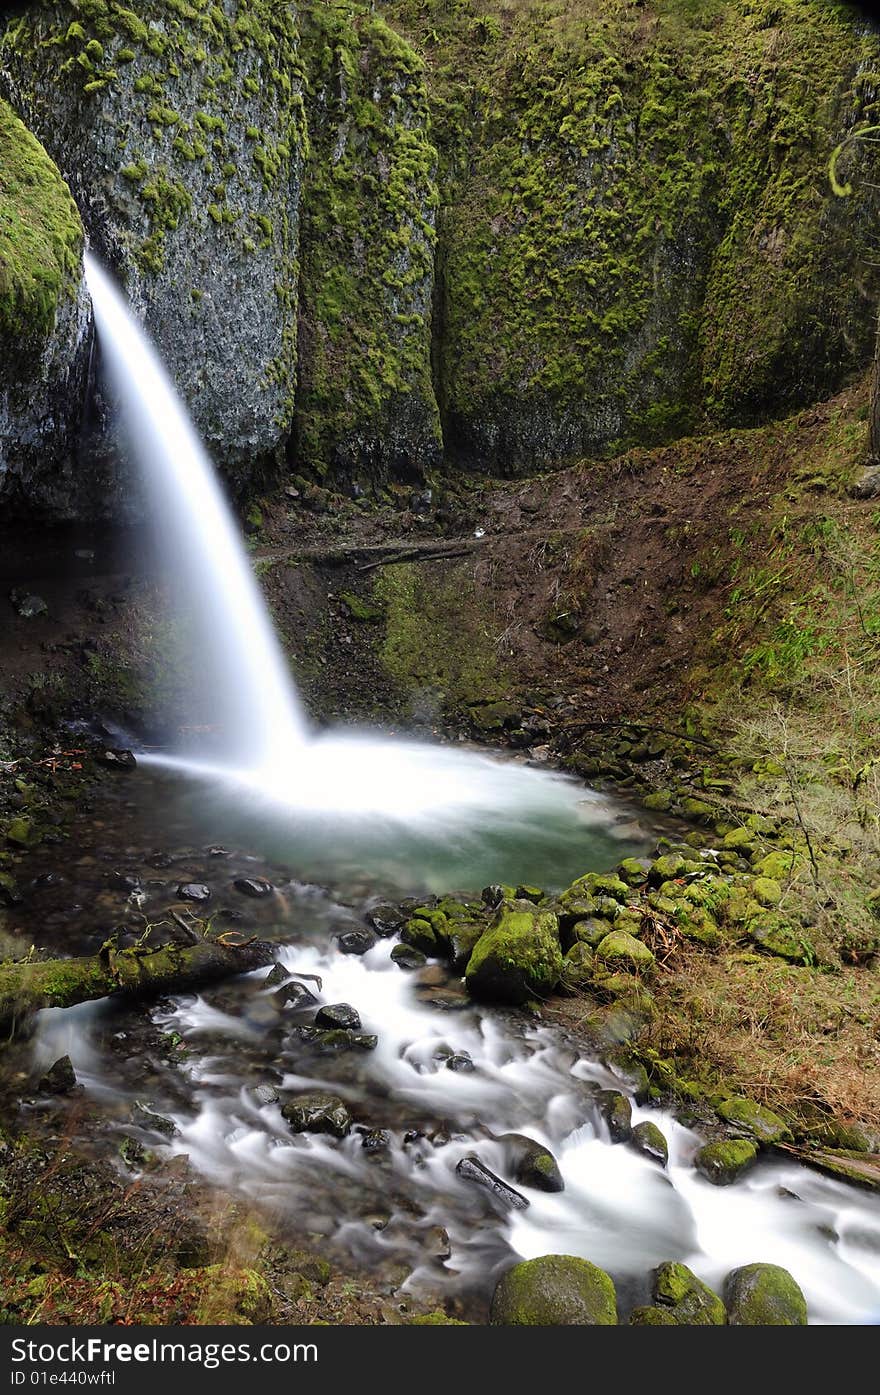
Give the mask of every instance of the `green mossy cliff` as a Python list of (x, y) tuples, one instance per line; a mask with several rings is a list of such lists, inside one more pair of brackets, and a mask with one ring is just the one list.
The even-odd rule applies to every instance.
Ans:
[[(876, 267), (877, 181), (871, 144), (850, 142), (838, 173), (855, 193), (836, 199), (827, 177), (830, 154), (850, 132), (877, 119), (879, 36), (850, 9), (813, 0), (607, 0), (530, 0), (514, 8), (492, 0), (388, 0), (377, 9), (349, 3), (274, 6), (269, 0), (153, 0), (134, 11), (115, 0), (55, 0), (8, 19), (0, 41), (0, 90), (44, 143), (72, 188), (94, 246), (121, 274), (222, 469), (242, 486), (293, 457), (298, 469), (337, 481), (425, 477), (445, 459), (509, 474), (642, 442), (661, 441), (707, 423), (749, 424), (829, 393), (870, 360), (879, 287)], [(44, 482), (24, 487), (55, 513), (118, 512), (125, 488), (85, 460), (64, 507), (54, 481), (68, 473), (83, 402), (74, 396), (55, 440), (44, 440)]]

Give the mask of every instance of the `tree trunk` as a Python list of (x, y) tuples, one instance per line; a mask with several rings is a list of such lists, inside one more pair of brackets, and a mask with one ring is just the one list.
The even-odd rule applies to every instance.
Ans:
[(869, 456), (871, 464), (880, 464), (880, 316), (878, 316), (870, 387), (869, 418)]
[(63, 960), (0, 964), (0, 1030), (6, 1037), (22, 1030), (36, 1011), (50, 1007), (65, 1007), (115, 994), (148, 995), (182, 991), (217, 979), (243, 973), (274, 961), (273, 946), (256, 940), (238, 946), (206, 939), (193, 946), (170, 946), (147, 951), (104, 949), (96, 956)]

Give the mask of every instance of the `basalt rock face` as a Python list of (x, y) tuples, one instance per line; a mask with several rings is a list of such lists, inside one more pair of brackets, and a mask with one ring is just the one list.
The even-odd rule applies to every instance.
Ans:
[(63, 178), (41, 145), (5, 103), (0, 102), (0, 425), (0, 506), (4, 512), (31, 508), (39, 498), (50, 511), (62, 509), (72, 487), (77, 440), (77, 410), (83, 399), (88, 356), (88, 304), (81, 285), (83, 226)]
[(393, 477), (417, 480), (440, 461), (440, 426), (432, 379), (431, 334), (436, 209), (439, 199), (423, 61), (380, 16), (317, 6), (303, 8), (303, 54), (309, 81), (309, 126), (311, 153), (303, 192), (302, 277), (299, 316), (300, 363), (296, 423), (296, 456), (300, 465), (336, 482)]
[[(297, 231), (305, 121), (293, 7), (235, 0), (223, 7), (152, 0), (134, 10), (108, 0), (61, 0), (53, 4), (27, 6), (8, 23), (0, 46), (3, 92), (50, 152), (74, 194), (93, 245), (118, 273), (136, 312), (143, 318), (216, 461), (235, 484), (250, 479), (281, 456), (290, 429), (296, 359)], [(76, 490), (54, 500), (58, 513), (101, 512), (86, 460)], [(102, 506), (116, 513), (126, 510), (125, 492), (119, 488)], [(74, 416), (82, 404), (71, 399), (68, 412)]]

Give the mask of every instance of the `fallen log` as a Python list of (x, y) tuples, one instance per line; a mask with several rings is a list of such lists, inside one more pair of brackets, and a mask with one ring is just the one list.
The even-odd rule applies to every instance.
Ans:
[(184, 991), (222, 978), (244, 973), (274, 961), (273, 946), (257, 939), (237, 944), (206, 938), (195, 945), (169, 945), (154, 949), (132, 948), (120, 950), (108, 942), (97, 955), (63, 960), (27, 961), (0, 964), (0, 1033), (8, 1037), (23, 1030), (36, 1012), (49, 1007), (65, 1008), (111, 995), (147, 996)]

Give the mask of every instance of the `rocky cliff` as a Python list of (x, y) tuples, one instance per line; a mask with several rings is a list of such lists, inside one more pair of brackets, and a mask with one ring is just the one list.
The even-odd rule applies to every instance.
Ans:
[[(371, 10), (349, 3), (272, 4), (269, 0), (152, 0), (134, 10), (112, 0), (55, 0), (8, 19), (0, 44), (0, 88), (67, 180), (93, 246), (116, 270), (158, 344), (218, 464), (239, 487), (287, 466), (341, 482), (420, 477), (447, 460), (508, 475), (641, 441), (665, 440), (703, 423), (752, 423), (828, 393), (869, 361), (880, 285), (876, 268), (877, 180), (870, 143), (850, 142), (840, 170), (855, 192), (836, 199), (827, 176), (830, 154), (846, 135), (877, 117), (880, 41), (850, 10), (809, 0), (611, 0), (531, 0), (514, 8), (497, 0), (390, 0)], [(2, 347), (8, 364), (2, 496), (58, 515), (124, 511), (129, 491), (108, 467), (102, 418), (84, 434), (85, 310), (73, 259), (51, 331), (36, 317), (43, 357), (21, 351), (8, 325)]]

